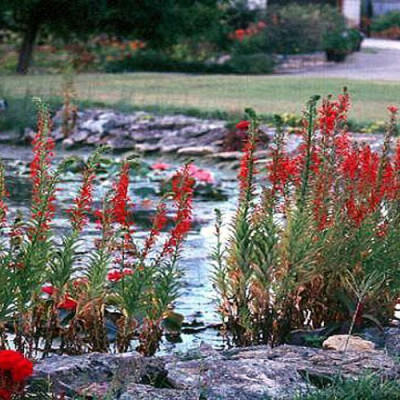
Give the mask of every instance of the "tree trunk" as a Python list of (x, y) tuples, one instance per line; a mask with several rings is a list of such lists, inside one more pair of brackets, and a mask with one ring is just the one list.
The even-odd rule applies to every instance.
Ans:
[(22, 44), (19, 53), (19, 58), (16, 72), (19, 74), (26, 74), (28, 71), (32, 60), (33, 52), (35, 44), (39, 29), (39, 24), (33, 24), (28, 26), (24, 34)]

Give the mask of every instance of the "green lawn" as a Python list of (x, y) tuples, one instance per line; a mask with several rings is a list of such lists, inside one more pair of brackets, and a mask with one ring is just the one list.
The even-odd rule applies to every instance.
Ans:
[[(122, 103), (134, 106), (156, 106), (160, 108), (194, 108), (204, 111), (220, 110), (235, 114), (250, 106), (262, 113), (269, 114), (287, 112), (300, 113), (302, 106), (310, 95), (336, 93), (345, 85), (349, 88), (354, 104), (350, 117), (359, 122), (382, 120), (386, 117), (386, 105), (400, 103), (400, 82), (374, 82), (357, 80), (309, 78), (286, 76), (266, 76), (194, 75), (158, 73), (102, 74), (80, 74), (76, 80), (80, 100), (86, 100), (108, 104)], [(46, 99), (60, 94), (61, 77), (54, 75), (23, 76), (0, 76), (0, 87), (11, 95), (21, 96), (28, 92)]]

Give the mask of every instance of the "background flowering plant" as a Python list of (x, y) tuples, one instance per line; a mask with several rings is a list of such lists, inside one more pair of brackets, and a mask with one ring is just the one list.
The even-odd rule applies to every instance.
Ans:
[[(286, 154), (285, 149), (285, 135), (281, 119), (277, 117), (272, 159), (265, 171), (256, 170), (255, 152), (258, 134), (258, 118), (252, 110), (248, 110), (250, 122), (239, 174), (240, 198), (235, 217), (231, 225), (231, 237), (225, 248), (220, 237), (214, 256), (216, 265), (214, 281), (219, 297), (219, 310), (238, 344), (265, 343), (278, 343), (284, 341), (293, 329), (329, 327), (336, 329), (360, 328), (365, 323), (385, 324), (393, 317), (400, 286), (399, 263), (400, 256), (398, 244), (400, 238), (399, 209), (400, 145), (396, 145), (393, 155), (391, 145), (396, 129), (397, 107), (389, 107), (390, 117), (382, 150), (374, 153), (369, 146), (352, 144), (346, 129), (347, 113), (349, 106), (349, 95), (345, 92), (336, 100), (327, 97), (317, 109), (318, 96), (313, 97), (309, 102), (303, 118), (303, 141), (298, 154)], [(268, 177), (268, 186), (257, 185), (256, 176)], [(219, 217), (216, 230), (219, 235), (222, 221)]]

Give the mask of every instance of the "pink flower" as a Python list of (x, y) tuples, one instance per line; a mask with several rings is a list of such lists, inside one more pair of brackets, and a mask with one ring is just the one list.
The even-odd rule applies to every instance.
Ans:
[(210, 171), (200, 168), (193, 164), (191, 164), (187, 167), (187, 171), (190, 177), (195, 179), (196, 181), (205, 183), (212, 184), (215, 182), (213, 174)]
[(170, 169), (171, 167), (171, 165), (166, 163), (159, 162), (151, 165), (151, 168), (154, 170), (164, 171)]
[(210, 184), (212, 184), (214, 183), (214, 179), (213, 174), (209, 171), (201, 169), (198, 169), (196, 172), (191, 175), (194, 178), (198, 181)]

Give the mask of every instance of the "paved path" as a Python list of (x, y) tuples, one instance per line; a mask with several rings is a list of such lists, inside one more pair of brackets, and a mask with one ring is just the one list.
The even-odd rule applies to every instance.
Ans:
[(310, 70), (294, 73), (294, 75), (309, 77), (343, 78), (348, 79), (377, 80), (400, 81), (400, 41), (393, 41), (377, 39), (366, 39), (363, 43), (362, 51), (351, 55), (347, 59), (345, 63), (331, 63), (328, 65), (314, 68)]

